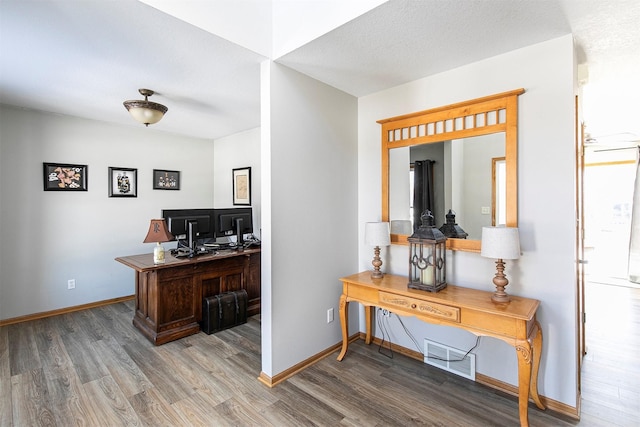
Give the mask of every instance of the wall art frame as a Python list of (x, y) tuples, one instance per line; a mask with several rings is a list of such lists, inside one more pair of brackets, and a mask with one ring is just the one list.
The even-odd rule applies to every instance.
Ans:
[(233, 205), (238, 205), (251, 206), (251, 167), (245, 167), (243, 168), (236, 168), (232, 170), (233, 176)]
[(109, 197), (137, 197), (137, 185), (138, 181), (137, 176), (137, 169), (133, 168), (115, 167), (108, 167), (108, 179), (109, 183), (108, 194)]
[(153, 189), (164, 190), (180, 190), (180, 171), (153, 169)]
[(43, 181), (44, 191), (88, 191), (88, 166), (84, 165), (64, 163), (51, 163), (43, 162)]

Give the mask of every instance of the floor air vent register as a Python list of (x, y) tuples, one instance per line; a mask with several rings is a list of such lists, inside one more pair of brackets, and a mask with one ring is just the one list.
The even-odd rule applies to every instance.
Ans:
[(428, 364), (469, 379), (475, 381), (475, 359), (476, 355), (471, 353), (465, 356), (466, 352), (458, 349), (425, 339), (424, 342), (424, 362)]

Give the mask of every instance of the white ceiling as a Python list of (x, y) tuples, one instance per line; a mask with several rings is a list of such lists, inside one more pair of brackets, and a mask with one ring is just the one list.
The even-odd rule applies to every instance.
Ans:
[[(589, 74), (584, 96), (586, 121), (593, 135), (629, 132), (640, 136), (640, 78), (640, 2), (636, 0), (389, 0), (355, 0), (342, 21), (336, 22), (337, 0), (271, 0), (272, 14), (264, 7), (266, 0), (229, 0), (172, 2), (164, 0), (103, 0), (0, 0), (0, 103), (138, 127), (121, 103), (127, 99), (140, 99), (138, 88), (148, 88), (158, 92), (150, 100), (164, 104), (170, 109), (163, 120), (152, 127), (156, 130), (214, 139), (260, 126), (260, 63), (272, 56), (269, 52), (289, 52), (272, 59), (355, 96), (365, 95), (505, 52), (572, 33), (576, 41), (579, 62), (587, 64)], [(323, 9), (332, 30), (318, 31)], [(264, 42), (268, 33), (279, 46)], [(305, 41), (300, 47), (290, 46), (296, 39)]]

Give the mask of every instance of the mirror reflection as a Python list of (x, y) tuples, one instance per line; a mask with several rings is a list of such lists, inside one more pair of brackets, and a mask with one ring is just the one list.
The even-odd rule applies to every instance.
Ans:
[[(447, 249), (477, 252), (481, 250), (481, 228), (485, 225), (499, 224), (503, 219), (506, 226), (517, 227), (518, 207), (517, 188), (518, 96), (524, 93), (523, 88), (511, 91), (380, 120), (382, 135), (382, 156), (381, 160), (382, 186), (382, 221), (391, 221), (391, 244), (408, 244), (407, 239), (412, 231), (410, 168), (413, 154), (410, 147), (443, 142), (439, 152), (419, 155), (427, 157), (428, 163), (441, 170), (441, 179), (434, 174), (434, 185), (443, 189), (440, 196), (433, 190), (433, 210), (440, 224), (444, 223), (443, 215), (450, 210), (457, 212), (455, 221), (466, 230), (458, 236), (468, 232), (467, 238), (447, 238)], [(418, 161), (414, 155), (414, 176)], [(439, 178), (444, 184), (437, 184)], [(438, 205), (438, 198), (444, 201)]]
[[(505, 161), (505, 139), (504, 132), (467, 138), (391, 149), (389, 153), (389, 216), (393, 234), (412, 234), (415, 215), (419, 215), (421, 210), (430, 208), (435, 218), (435, 223), (438, 228), (445, 224), (447, 214), (451, 209), (455, 215), (455, 221), (468, 235), (468, 239), (480, 239), (482, 227), (505, 223), (506, 215), (505, 193), (506, 179), (504, 171)], [(432, 191), (416, 191), (433, 199), (428, 202), (413, 206), (421, 201), (416, 195), (414, 184), (416, 180), (415, 167), (417, 163), (424, 170), (429, 163), (433, 170), (423, 175), (424, 187), (430, 187)]]

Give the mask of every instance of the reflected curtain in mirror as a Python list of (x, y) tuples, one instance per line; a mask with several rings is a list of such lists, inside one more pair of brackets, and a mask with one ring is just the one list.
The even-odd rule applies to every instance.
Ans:
[(413, 225), (414, 231), (421, 225), (421, 214), (427, 211), (434, 213), (434, 189), (433, 185), (434, 175), (434, 161), (426, 159), (414, 162), (414, 184), (413, 207)]

